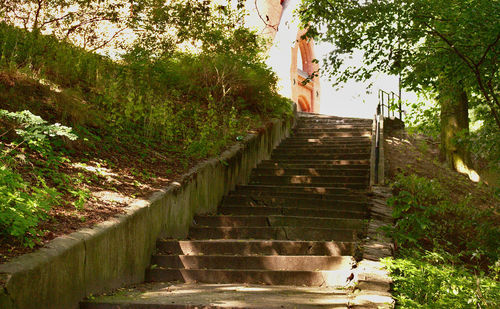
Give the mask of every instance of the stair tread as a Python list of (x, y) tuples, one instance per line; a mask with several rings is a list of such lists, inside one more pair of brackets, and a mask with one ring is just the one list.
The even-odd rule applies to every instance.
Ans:
[(196, 306), (203, 308), (211, 307), (216, 308), (242, 308), (253, 309), (260, 308), (279, 309), (302, 308), (306, 309), (313, 308), (330, 308), (338, 306), (347, 307), (348, 303), (347, 290), (333, 287), (309, 287), (287, 286), (266, 286), (264, 289), (262, 285), (224, 284), (184, 284), (162, 283), (144, 283), (122, 291), (119, 296), (99, 296), (85, 301), (84, 309), (97, 309), (97, 304), (101, 303), (108, 304), (109, 307), (98, 307), (102, 309), (110, 309), (117, 305), (125, 306), (129, 304), (154, 306), (158, 309), (163, 309), (160, 304), (166, 304), (164, 309), (181, 308), (181, 305), (189, 304), (185, 308)]

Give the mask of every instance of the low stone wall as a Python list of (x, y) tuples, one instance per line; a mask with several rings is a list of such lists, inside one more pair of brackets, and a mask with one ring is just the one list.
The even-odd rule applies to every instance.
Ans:
[(395, 307), (395, 302), (391, 294), (391, 288), (392, 280), (388, 272), (380, 261), (381, 258), (389, 257), (393, 255), (394, 250), (391, 239), (385, 236), (383, 232), (379, 230), (381, 226), (393, 225), (392, 210), (387, 204), (387, 199), (392, 195), (389, 187), (383, 186), (372, 186), (371, 190), (372, 194), (371, 198), (371, 202), (369, 206), (370, 218), (367, 229), (367, 234), (361, 246), (363, 254), (360, 261), (357, 264), (355, 277), (357, 278), (357, 284), (352, 294), (349, 308), (362, 309), (376, 308), (381, 309), (391, 309)]
[(251, 171), (261, 160), (269, 158), (271, 152), (290, 132), (295, 123), (295, 118), (284, 121), (275, 120), (259, 133), (250, 135), (242, 142), (225, 151), (220, 157), (203, 162), (184, 175), (180, 181), (153, 195), (149, 200), (136, 202), (128, 207), (126, 213), (88, 229), (84, 229), (66, 236), (56, 238), (45, 247), (33, 253), (24, 255), (0, 266), (0, 308), (5, 309), (43, 308), (58, 309), (77, 308), (80, 300), (86, 296), (128, 284), (142, 282), (157, 240), (160, 235), (167, 237), (182, 238), (186, 236), (194, 215), (215, 211), (224, 196), (238, 184), (247, 183)]

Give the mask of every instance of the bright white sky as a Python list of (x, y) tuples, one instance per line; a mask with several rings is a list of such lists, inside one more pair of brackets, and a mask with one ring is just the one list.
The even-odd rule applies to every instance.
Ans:
[[(370, 91), (372, 93), (366, 93), (369, 82), (363, 83), (354, 82), (354, 81), (344, 84), (342, 88), (338, 90), (331, 86), (331, 82), (328, 81), (328, 76), (320, 76), (320, 80), (322, 92), (321, 94), (320, 113), (339, 116), (366, 118), (373, 118), (378, 102), (378, 89), (382, 89), (388, 92), (393, 91), (398, 94), (398, 78), (394, 76), (389, 76), (380, 73), (372, 79), (374, 83)], [(315, 47), (316, 56), (322, 65), (324, 57), (334, 48), (328, 43), (317, 43)], [(407, 101), (414, 102), (417, 98), (416, 94), (402, 91), (402, 101)], [(357, 55), (348, 63), (359, 66), (362, 62), (361, 55)]]

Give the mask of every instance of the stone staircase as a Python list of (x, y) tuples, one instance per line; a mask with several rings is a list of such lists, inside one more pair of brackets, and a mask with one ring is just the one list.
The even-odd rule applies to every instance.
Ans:
[(355, 283), (356, 259), (362, 256), (360, 241), (366, 233), (366, 221), (368, 217), (366, 192), (369, 186), (371, 120), (342, 118), (309, 114), (301, 116), (292, 135), (274, 150), (270, 159), (261, 162), (253, 171), (248, 184), (239, 186), (224, 198), (216, 213), (195, 216), (187, 240), (159, 239), (157, 249), (146, 275), (148, 283), (132, 288), (113, 296), (106, 296), (83, 302), (81, 308), (322, 308), (347, 308), (349, 304), (346, 287)]

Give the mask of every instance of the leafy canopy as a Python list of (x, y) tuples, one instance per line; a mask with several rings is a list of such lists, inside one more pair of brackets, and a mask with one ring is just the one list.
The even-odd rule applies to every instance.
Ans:
[[(367, 80), (376, 72), (384, 72), (390, 74), (401, 74), (403, 86), (409, 89), (416, 90), (428, 89), (435, 90), (441, 78), (462, 85), (470, 95), (487, 104), (499, 127), (500, 125), (498, 114), (500, 107), (498, 100), (500, 81), (498, 58), (498, 49), (500, 37), (500, 1), (482, 0), (389, 0), (367, 1), (339, 0), (304, 0), (300, 12), (302, 22), (309, 27), (308, 35), (326, 41), (334, 43), (336, 47), (328, 56), (326, 69), (336, 80), (337, 85), (350, 79)], [(363, 65), (345, 67), (345, 55), (351, 55), (359, 49), (364, 53)]]

